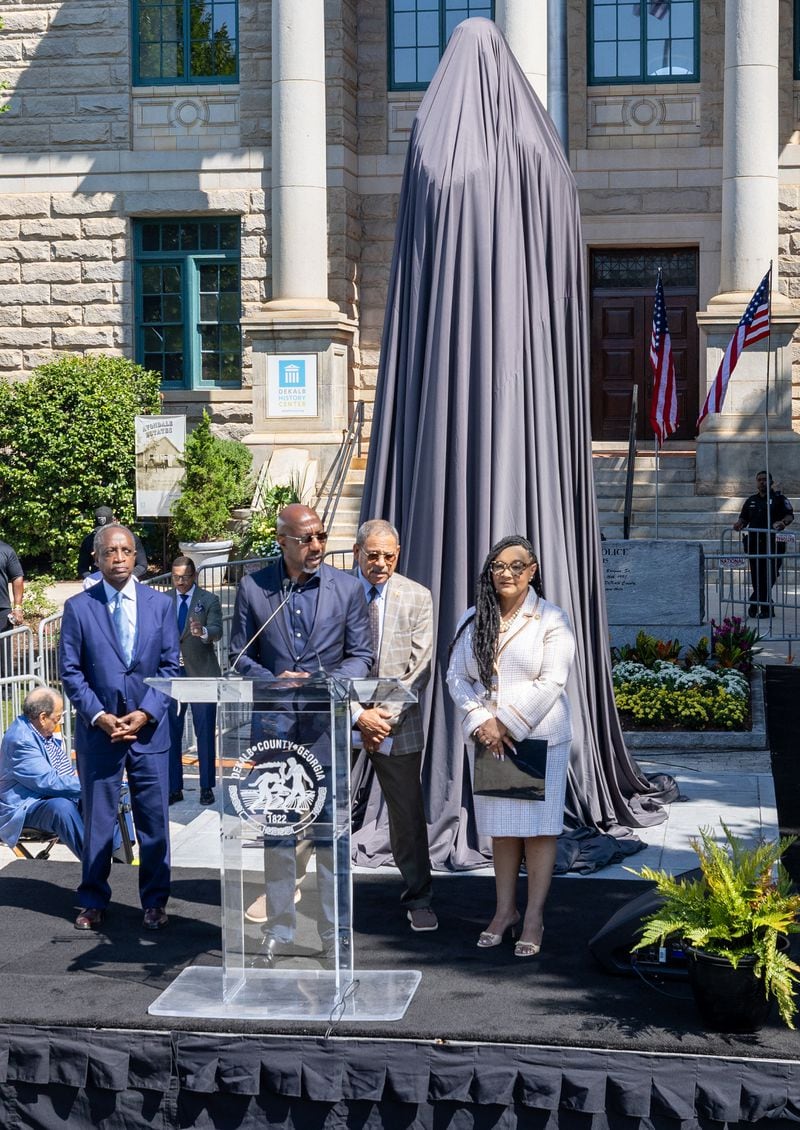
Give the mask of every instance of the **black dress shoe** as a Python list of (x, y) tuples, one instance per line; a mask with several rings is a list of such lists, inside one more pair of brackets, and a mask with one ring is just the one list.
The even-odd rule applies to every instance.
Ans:
[(168, 922), (168, 917), (163, 907), (149, 907), (144, 909), (143, 926), (144, 929), (153, 930), (159, 930), (167, 926)]
[(168, 802), (170, 806), (176, 803), (183, 801), (183, 794), (182, 790), (178, 790), (169, 793)]
[(90, 907), (90, 908), (81, 908), (74, 924), (76, 929), (85, 931), (98, 929), (103, 924), (104, 918), (104, 909)]
[(202, 788), (200, 795), (200, 805), (209, 805), (213, 804), (215, 799), (213, 789), (209, 788)]

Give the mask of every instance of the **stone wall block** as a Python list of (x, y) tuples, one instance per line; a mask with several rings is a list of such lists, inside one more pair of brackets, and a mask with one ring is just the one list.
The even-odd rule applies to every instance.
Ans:
[(54, 119), (64, 116), (75, 114), (76, 99), (67, 95), (61, 95), (41, 96), (30, 94), (23, 95), (21, 111), (25, 118), (31, 118), (46, 117)]
[(111, 68), (107, 65), (81, 63), (79, 72), (73, 63), (68, 63), (60, 66), (56, 63), (51, 63), (48, 67), (49, 88), (53, 90), (72, 89), (77, 85), (84, 90), (96, 89), (105, 91), (111, 89), (115, 86), (127, 85), (128, 79), (123, 80), (118, 77), (114, 79)]
[(22, 311), (19, 306), (3, 305), (0, 308), (0, 326), (22, 326)]
[(130, 278), (130, 262), (120, 261), (111, 263), (90, 261), (83, 264), (82, 269), (82, 278), (86, 283), (97, 282), (128, 282)]
[(54, 195), (52, 199), (52, 215), (77, 216), (99, 215), (117, 211), (117, 194), (108, 192), (104, 193), (100, 192), (87, 195), (82, 194), (71, 196), (63, 194)]
[(85, 57), (95, 56), (99, 57), (112, 56), (116, 57), (125, 55), (128, 50), (129, 42), (126, 35), (116, 35), (90, 36), (78, 36), (76, 42), (76, 56)]
[(21, 267), (21, 281), (25, 283), (58, 283), (67, 284), (80, 282), (81, 272), (80, 264), (76, 262), (49, 262), (41, 262), (23, 263)]
[(34, 220), (24, 219), (19, 226), (19, 233), (21, 238), (50, 239), (65, 239), (78, 238), (81, 233), (80, 221), (68, 219), (51, 220), (41, 219)]
[(26, 347), (35, 348), (45, 348), (49, 347), (51, 339), (49, 328), (45, 327), (31, 328), (27, 327), (21, 328), (8, 327), (0, 329), (0, 348), (7, 346), (18, 349)]
[(79, 229), (84, 238), (101, 238), (126, 237), (129, 225), (124, 217), (114, 217), (112, 218), (89, 218), (79, 221)]
[(84, 146), (90, 146), (107, 143), (110, 139), (110, 125), (105, 122), (93, 122), (79, 121), (77, 122), (56, 124), (51, 127), (51, 135), (53, 144), (57, 145)]
[[(3, 123), (2, 132), (2, 145), (5, 152), (16, 150), (38, 150), (46, 153), (50, 146), (50, 131), (48, 125), (42, 124), (35, 126), (29, 123), (12, 124)], [(14, 99), (10, 105), (20, 107), (20, 101)]]
[[(77, 40), (75, 36), (69, 35), (50, 35), (42, 37), (25, 45), (25, 53), (33, 64), (43, 68), (45, 60), (58, 59), (66, 59), (75, 60), (77, 53)], [(4, 34), (9, 31), (4, 10)]]
[(14, 247), (14, 251), (17, 258), (22, 262), (46, 262), (50, 260), (51, 256), (50, 252), (51, 248), (50, 243), (39, 241), (33, 242), (19, 241)]
[(6, 37), (17, 35), (27, 38), (33, 38), (47, 30), (48, 24), (48, 12), (41, 8), (35, 9), (31, 6), (20, 8), (19, 6), (13, 7), (6, 3), (2, 6), (3, 33)]
[(77, 240), (70, 242), (54, 242), (53, 247), (53, 257), (58, 260), (76, 260), (81, 261), (85, 259), (100, 260), (109, 260), (111, 256), (111, 245), (109, 241), (101, 240)]
[(49, 30), (72, 29), (100, 32), (106, 32), (112, 29), (128, 28), (128, 13), (126, 5), (102, 4), (85, 4), (79, 5), (73, 4), (62, 4), (50, 17)]
[(23, 356), (21, 352), (8, 350), (2, 350), (0, 353), (0, 370), (6, 371), (18, 370), (22, 367), (23, 361)]
[(83, 319), (81, 307), (54, 306), (49, 305), (45, 306), (25, 306), (23, 312), (24, 323), (33, 326), (39, 325), (46, 326), (71, 326), (80, 325)]
[(50, 287), (43, 284), (21, 284), (14, 286), (5, 286), (2, 293), (3, 303), (14, 304), (47, 304), (50, 299)]
[(76, 100), (78, 114), (105, 114), (111, 116), (128, 115), (130, 100), (128, 96), (121, 94), (119, 95), (79, 95)]
[(93, 304), (108, 303), (112, 302), (112, 289), (111, 284), (95, 284), (91, 285), (82, 284), (74, 286), (62, 285), (53, 285), (51, 289), (53, 303), (64, 303), (72, 305), (81, 304), (88, 307)]
[(54, 348), (76, 351), (92, 348), (93, 347), (102, 350), (113, 346), (113, 335), (110, 329), (78, 327), (66, 327), (53, 329), (52, 340)]
[(102, 306), (92, 305), (86, 306), (83, 311), (83, 324), (113, 327), (124, 326), (129, 323), (131, 315), (130, 304), (116, 303)]

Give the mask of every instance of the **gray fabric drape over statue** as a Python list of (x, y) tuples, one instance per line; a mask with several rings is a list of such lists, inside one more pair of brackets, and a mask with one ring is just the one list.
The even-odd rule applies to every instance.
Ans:
[[(475, 581), (490, 544), (508, 533), (526, 533), (538, 550), (546, 596), (568, 612), (579, 644), (568, 692), (573, 708), (575, 737), (567, 794), (568, 826), (603, 830), (624, 839), (626, 830), (664, 819), (656, 794), (626, 751), (613, 702), (600, 543), (592, 479), (585, 299), (577, 190), (554, 127), (493, 22), (474, 18), (458, 25), (416, 116), (404, 173), (361, 518), (384, 517), (399, 527), (402, 546), (400, 570), (432, 589), (438, 624), (437, 663), (428, 696), (429, 723), (424, 778), (434, 864), (462, 868), (478, 861), (462, 741), (444, 681), (448, 647), (459, 617), (473, 601)], [(377, 791), (373, 785), (355, 846), (357, 862), (378, 864), (389, 855)]]

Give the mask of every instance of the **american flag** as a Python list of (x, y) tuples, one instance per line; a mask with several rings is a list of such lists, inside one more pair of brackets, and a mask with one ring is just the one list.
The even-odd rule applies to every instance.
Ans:
[(650, 349), (650, 361), (654, 379), (650, 416), (650, 422), (656, 437), (658, 448), (677, 428), (677, 398), (674, 365), (663, 290), (661, 271), (659, 271), (656, 288)]
[(698, 429), (708, 414), (721, 412), (729, 381), (742, 350), (768, 336), (770, 331), (770, 306), (771, 266), (751, 299), (728, 345), (697, 422)]
[[(663, 19), (669, 11), (671, 0), (650, 0), (648, 7), (649, 13), (653, 17), (659, 19)], [(639, 17), (641, 10), (641, 4), (634, 4), (634, 16)]]

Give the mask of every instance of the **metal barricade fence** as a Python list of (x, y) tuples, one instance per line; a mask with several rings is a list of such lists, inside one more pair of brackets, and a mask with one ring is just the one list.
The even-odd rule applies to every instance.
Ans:
[(757, 629), (763, 639), (778, 642), (790, 642), (800, 637), (800, 558), (797, 536), (793, 531), (775, 532), (752, 529), (748, 533), (761, 536), (753, 552), (746, 550), (742, 532), (730, 530), (723, 532), (717, 553), (705, 553), (705, 588), (707, 615), (719, 621), (727, 616), (737, 616)]
[[(2, 694), (0, 701), (0, 741), (15, 718), (19, 716), (22, 710), (22, 702), (30, 691), (36, 687), (45, 685), (44, 680), (31, 671), (23, 673), (4, 677), (0, 683)], [(64, 736), (66, 746), (67, 738), (65, 729)]]

